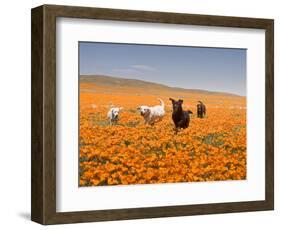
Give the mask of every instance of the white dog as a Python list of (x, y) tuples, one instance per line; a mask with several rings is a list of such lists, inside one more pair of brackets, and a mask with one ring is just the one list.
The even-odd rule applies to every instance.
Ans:
[(122, 107), (113, 107), (115, 108), (111, 108), (108, 112), (107, 116), (109, 120), (110, 125), (117, 124), (117, 123), (119, 119), (119, 115), (120, 111), (124, 108)]
[(157, 99), (160, 101), (160, 105), (155, 106), (151, 107), (143, 105), (138, 108), (140, 111), (142, 117), (143, 115), (144, 121), (145, 119), (145, 124), (149, 124), (152, 125), (157, 122), (162, 120), (162, 119), (165, 114), (164, 106), (165, 106), (163, 101), (161, 99)]

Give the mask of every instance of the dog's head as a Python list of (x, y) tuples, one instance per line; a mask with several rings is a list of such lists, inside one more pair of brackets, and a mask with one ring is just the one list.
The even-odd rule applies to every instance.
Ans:
[(111, 109), (112, 119), (118, 119), (118, 118), (120, 111), (124, 108), (122, 107), (117, 108), (119, 107), (117, 107), (115, 108), (113, 108)]
[(141, 106), (137, 109), (141, 111), (140, 112), (141, 116), (145, 117), (151, 113), (149, 112), (151, 112), (149, 107), (147, 106)]
[(182, 106), (183, 100), (182, 99), (176, 100), (175, 100), (171, 98), (170, 99), (172, 102), (173, 112), (177, 112), (182, 110)]

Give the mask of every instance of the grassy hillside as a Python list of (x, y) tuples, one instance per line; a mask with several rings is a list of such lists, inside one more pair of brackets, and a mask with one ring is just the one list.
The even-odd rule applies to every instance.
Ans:
[(157, 83), (140, 80), (132, 79), (119, 78), (115, 77), (100, 75), (81, 75), (80, 78), (80, 83), (84, 83), (88, 84), (91, 83), (99, 86), (108, 87), (126, 88), (130, 88), (143, 89), (151, 91), (161, 91), (183, 93), (205, 94), (210, 95), (226, 96), (230, 96), (232, 97), (234, 96), (241, 97), (241, 96), (233, 94), (221, 92), (216, 92), (204, 90), (196, 89), (187, 89), (176, 87), (170, 87), (163, 84), (159, 84)]

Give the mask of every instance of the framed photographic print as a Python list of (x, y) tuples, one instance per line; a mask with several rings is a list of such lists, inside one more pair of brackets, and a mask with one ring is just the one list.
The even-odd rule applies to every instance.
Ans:
[(53, 224), (147, 218), (268, 210), (274, 209), (274, 64), (273, 19), (264, 19), (137, 11), (66, 6), (44, 5), (32, 10), (32, 202), (31, 219), (42, 224)]

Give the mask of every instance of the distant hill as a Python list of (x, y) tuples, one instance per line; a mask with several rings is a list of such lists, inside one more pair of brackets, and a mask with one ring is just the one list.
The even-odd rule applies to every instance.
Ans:
[(116, 77), (101, 75), (80, 75), (80, 82), (83, 83), (92, 83), (103, 86), (110, 86), (121, 87), (123, 86), (135, 88), (152, 88), (157, 90), (174, 91), (181, 92), (196, 93), (212, 95), (216, 95), (233, 96), (241, 97), (241, 96), (229, 93), (221, 92), (217, 92), (198, 89), (187, 89), (176, 87), (170, 87), (166, 85), (157, 83), (140, 80), (134, 79), (129, 79)]

